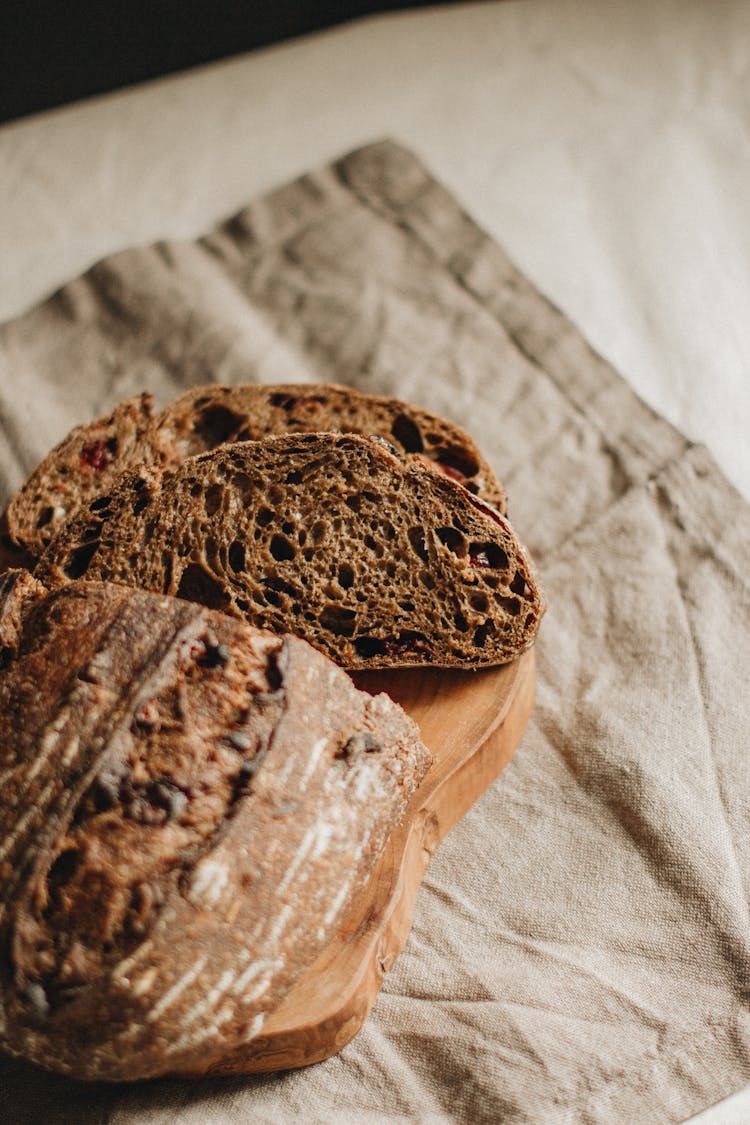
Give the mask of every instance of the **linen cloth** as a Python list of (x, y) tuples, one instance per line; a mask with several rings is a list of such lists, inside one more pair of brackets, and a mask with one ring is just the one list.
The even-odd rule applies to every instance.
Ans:
[(454, 418), (471, 430), (507, 486), (511, 517), (541, 566), (550, 604), (538, 645), (538, 703), (528, 731), (512, 765), (439, 847), (418, 897), (413, 932), (362, 1032), (339, 1056), (306, 1071), (266, 1077), (89, 1088), (1, 1059), (0, 1079), (11, 1120), (92, 1121), (382, 1120), (551, 1122), (680, 1121), (750, 1080), (748, 905), (750, 791), (745, 749), (750, 728), (744, 694), (750, 668), (750, 512), (707, 454), (650, 411), (410, 153), (390, 141), (368, 146), (263, 198), (197, 243), (164, 243), (116, 254), (0, 332), (0, 488), (4, 499), (67, 428), (147, 386), (161, 403), (197, 381), (337, 380), (380, 393), (394, 393)]

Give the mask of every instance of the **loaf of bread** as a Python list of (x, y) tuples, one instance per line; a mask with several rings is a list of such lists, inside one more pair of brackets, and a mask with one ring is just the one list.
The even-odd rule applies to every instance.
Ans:
[(25, 571), (10, 571), (0, 579), (0, 925), (0, 1041), (6, 1049), (46, 1067), (85, 1079), (133, 1079), (157, 1075), (242, 1070), (243, 1048), (262, 1033), (264, 1021), (331, 937), (345, 908), (361, 887), (431, 760), (413, 723), (391, 699), (359, 692), (343, 672), (299, 638), (264, 634), (221, 614), (183, 601), (102, 583), (77, 581), (51, 594)]
[(159, 414), (153, 415), (151, 396), (145, 393), (121, 403), (109, 416), (76, 428), (47, 456), (12, 499), (0, 523), (0, 565), (30, 566), (69, 519), (99, 496), (109, 491), (118, 473), (140, 464), (175, 467), (189, 456), (211, 450), (224, 443), (251, 440), (288, 433), (336, 431), (378, 436), (388, 440), (401, 452), (419, 457), (504, 512), (505, 498), (502, 487), (471, 438), (456, 425), (398, 399), (365, 394), (350, 388), (329, 384), (265, 386), (255, 385), (196, 387), (185, 393)]
[(258, 627), (298, 634), (349, 670), (412, 665), (471, 667), (503, 663), (519, 655), (533, 642), (545, 605), (530, 559), (505, 518), (458, 483), (389, 448), (385, 441), (360, 436), (312, 433), (227, 445), (187, 460), (173, 472), (143, 467), (121, 476), (111, 489), (70, 522), (50, 544), (34, 573), (50, 588), (82, 577), (119, 582), (158, 593), (171, 594), (233, 614)]

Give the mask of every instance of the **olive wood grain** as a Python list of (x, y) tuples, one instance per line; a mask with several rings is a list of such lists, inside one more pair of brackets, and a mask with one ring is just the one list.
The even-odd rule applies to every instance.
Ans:
[(434, 764), (413, 797), (403, 821), (390, 840), (371, 877), (342, 922), (337, 935), (268, 1020), (261, 1035), (206, 1068), (203, 1073), (228, 1074), (260, 1072), (302, 1067), (325, 1059), (341, 1050), (358, 1031), (372, 1008), (384, 978), (403, 947), (410, 929), (416, 895), (430, 858), (442, 839), (507, 765), (521, 740), (533, 707), (535, 686), (533, 648), (511, 664), (475, 672), (429, 669), (402, 669), (358, 674), (356, 684), (372, 693), (385, 691), (400, 703), (420, 726), (422, 738), (434, 755)]

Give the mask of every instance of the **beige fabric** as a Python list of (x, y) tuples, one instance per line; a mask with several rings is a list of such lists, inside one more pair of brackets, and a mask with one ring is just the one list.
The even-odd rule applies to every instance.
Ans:
[(653, 1122), (682, 1120), (750, 1080), (748, 905), (750, 791), (745, 748), (750, 730), (744, 693), (750, 667), (750, 512), (706, 454), (649, 411), (407, 151), (387, 142), (368, 147), (259, 201), (201, 243), (165, 245), (118, 254), (0, 333), (0, 485), (5, 495), (71, 425), (146, 385), (164, 401), (180, 388), (202, 380), (333, 379), (404, 396), (469, 426), (508, 487), (511, 516), (541, 563), (551, 605), (540, 636), (538, 706), (517, 759), (441, 845), (419, 895), (412, 935), (362, 1032), (338, 1057), (304, 1072), (261, 1078), (88, 1090), (3, 1058), (0, 1079), (13, 1120), (142, 1122), (363, 1121)]

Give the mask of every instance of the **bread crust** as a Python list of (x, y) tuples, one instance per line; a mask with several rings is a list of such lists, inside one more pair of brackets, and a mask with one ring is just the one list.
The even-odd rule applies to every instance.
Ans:
[(212, 385), (191, 388), (154, 416), (151, 396), (146, 393), (121, 402), (109, 415), (76, 428), (51, 451), (10, 501), (0, 523), (0, 566), (29, 566), (74, 515), (111, 487), (118, 474), (139, 464), (176, 467), (189, 456), (208, 451), (228, 442), (255, 440), (286, 433), (337, 431), (375, 435), (390, 441), (400, 452), (420, 458), (429, 466), (457, 481), (500, 510), (505, 511), (505, 494), (497, 478), (470, 436), (453, 423), (393, 397), (371, 395), (335, 384), (300, 384), (268, 385), (247, 384), (234, 386)]
[(419, 665), (473, 667), (505, 663), (532, 645), (546, 604), (531, 561), (506, 518), (457, 483), (426, 468), (420, 461), (400, 456), (384, 441), (353, 435), (310, 433), (228, 445), (186, 460), (174, 472), (144, 468), (123, 475), (113, 489), (68, 525), (47, 549), (35, 573), (49, 587), (84, 576), (123, 583), (196, 601), (240, 617), (259, 627), (300, 635), (348, 669)]
[(0, 583), (0, 642), (5, 656), (0, 677), (0, 739), (4, 797), (0, 813), (0, 1035), (4, 1048), (46, 1067), (80, 1078), (126, 1080), (160, 1075), (202, 1073), (260, 1033), (264, 1021), (333, 934), (338, 918), (361, 887), (431, 760), (414, 724), (390, 698), (360, 693), (342, 671), (298, 638), (270, 636), (201, 606), (103, 583), (77, 581), (51, 594), (25, 572), (10, 572)]

